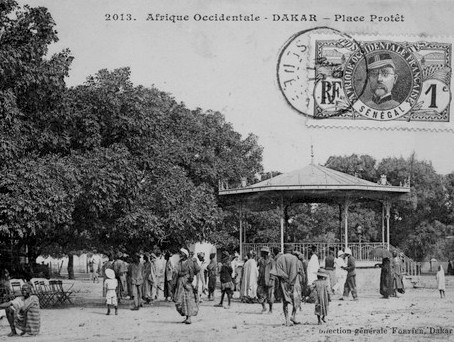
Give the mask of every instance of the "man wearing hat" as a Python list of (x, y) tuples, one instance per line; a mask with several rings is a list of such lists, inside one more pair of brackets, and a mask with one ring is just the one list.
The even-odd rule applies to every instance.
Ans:
[(265, 302), (267, 302), (269, 306), (269, 313), (272, 313), (272, 306), (274, 302), (274, 286), (275, 278), (271, 274), (271, 270), (275, 267), (275, 263), (273, 259), (270, 254), (270, 250), (268, 246), (266, 246), (261, 248), (261, 257), (258, 262), (259, 275), (258, 280), (258, 287), (257, 294), (259, 302), (262, 306), (262, 313), (264, 313), (268, 310), (266, 308)]
[(342, 268), (347, 266), (344, 259), (345, 255), (345, 253), (341, 250), (339, 250), (336, 258), (335, 261), (336, 283), (333, 288), (335, 294), (342, 295), (344, 288), (345, 280), (346, 282), (347, 271)]
[(191, 317), (193, 316), (197, 316), (198, 312), (198, 301), (192, 283), (194, 275), (198, 273), (187, 249), (181, 247), (180, 252), (180, 260), (176, 268), (177, 282), (173, 298), (177, 310), (180, 315), (185, 316), (184, 324), (192, 324)]
[(346, 281), (344, 287), (344, 291), (343, 296), (340, 300), (346, 299), (351, 291), (353, 300), (358, 301), (357, 295), (356, 284), (356, 261), (353, 256), (350, 248), (346, 247), (344, 251), (346, 260), (347, 267), (346, 265), (341, 268), (347, 271), (347, 276)]
[[(285, 319), (285, 325), (290, 326), (301, 323), (296, 321), (296, 312), (301, 303), (301, 290), (299, 282), (297, 281), (298, 275), (298, 258), (291, 253), (295, 250), (293, 244), (286, 244), (284, 250), (284, 254), (279, 257), (276, 261), (275, 267), (271, 270), (270, 274), (277, 277), (278, 281), (276, 294), (283, 300), (283, 308)], [(288, 309), (288, 303), (293, 306), (291, 319), (289, 318)]]
[(372, 99), (366, 102), (366, 105), (374, 109), (381, 110), (386, 110), (394, 108), (398, 106), (400, 103), (393, 99), (392, 94), (392, 90), (397, 80), (398, 76), (396, 72), (396, 68), (390, 54), (385, 52), (379, 52), (367, 58), (368, 81), (370, 89), (372, 93)]

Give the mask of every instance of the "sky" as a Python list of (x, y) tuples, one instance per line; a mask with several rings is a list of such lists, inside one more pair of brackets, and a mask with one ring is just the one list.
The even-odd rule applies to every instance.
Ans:
[[(265, 170), (286, 172), (304, 167), (311, 162), (311, 145), (313, 149), (315, 163), (324, 164), (330, 155), (368, 154), (378, 160), (387, 157), (409, 157), (414, 151), (418, 159), (430, 161), (438, 173), (446, 174), (454, 171), (454, 130), (443, 130), (417, 129), (403, 129), (385, 130), (375, 121), (366, 128), (353, 128), (346, 125), (315, 127), (310, 125), (310, 118), (299, 113), (288, 104), (280, 90), (276, 75), (279, 53), (288, 39), (297, 32), (315, 27), (326, 26), (354, 35), (387, 36), (402, 40), (411, 35), (430, 40), (444, 39), (453, 29), (454, 2), (445, 1), (402, 1), (398, 2), (374, 1), (354, 1), (253, 0), (249, 1), (191, 0), (187, 1), (157, 0), (22, 0), (18, 3), (47, 7), (54, 18), (60, 41), (50, 48), (53, 53), (68, 47), (75, 56), (67, 83), (71, 86), (83, 83), (88, 76), (103, 68), (112, 69), (127, 66), (131, 68), (133, 84), (155, 87), (169, 93), (192, 109), (214, 110), (223, 113), (236, 130), (244, 136), (250, 133), (257, 135), (259, 143), (264, 148), (263, 163)], [(258, 21), (228, 22), (195, 20), (199, 15), (238, 15), (260, 17)], [(146, 20), (150, 13), (155, 20), (158, 14), (188, 16), (188, 21)], [(283, 18), (285, 14), (297, 14), (299, 19), (315, 14), (317, 21), (285, 21), (272, 19)], [(378, 21), (370, 22), (371, 15), (387, 17), (388, 21)], [(401, 20), (392, 22), (391, 16)]]

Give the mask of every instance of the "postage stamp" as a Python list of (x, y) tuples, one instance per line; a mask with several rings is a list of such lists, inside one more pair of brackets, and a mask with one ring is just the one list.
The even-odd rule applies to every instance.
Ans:
[(452, 39), (444, 38), (434, 39), (411, 36), (372, 36), (348, 34), (327, 28), (322, 28), (297, 33), (284, 45), (279, 56), (277, 71), (279, 87), (287, 102), (298, 112), (308, 117), (307, 125), (330, 126), (344, 125), (368, 128), (430, 129), (453, 129), (451, 110), (452, 78)]

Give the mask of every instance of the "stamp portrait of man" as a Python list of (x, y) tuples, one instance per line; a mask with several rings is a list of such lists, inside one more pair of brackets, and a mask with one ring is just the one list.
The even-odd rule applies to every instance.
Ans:
[(380, 52), (367, 58), (368, 65), (367, 66), (367, 75), (368, 85), (372, 94), (372, 98), (365, 103), (368, 106), (374, 109), (381, 110), (388, 110), (397, 107), (400, 103), (393, 98), (392, 91), (397, 81), (398, 77), (395, 64), (389, 53), (384, 52)]

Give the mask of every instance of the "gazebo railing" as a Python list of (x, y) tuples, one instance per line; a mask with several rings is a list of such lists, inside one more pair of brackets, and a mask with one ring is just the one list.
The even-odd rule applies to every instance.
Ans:
[[(334, 256), (337, 257), (338, 250), (343, 250), (346, 244), (342, 243), (336, 243), (314, 242), (310, 242), (306, 243), (294, 243), (295, 249), (303, 254), (307, 259), (309, 256), (309, 252), (312, 246), (315, 246), (320, 260), (323, 260), (328, 254), (330, 248), (334, 249)], [(352, 250), (352, 254), (356, 260), (362, 261), (366, 260), (375, 261), (381, 261), (381, 258), (370, 258), (369, 256), (371, 251), (375, 248), (384, 245), (380, 242), (375, 243), (370, 242), (366, 243), (349, 243), (348, 246)], [(243, 243), (243, 251), (246, 253), (252, 250), (254, 250), (259, 256), (261, 247), (267, 246), (271, 249), (276, 248), (280, 250), (280, 243)]]
[[(306, 242), (308, 243), (294, 243), (295, 249), (303, 254), (307, 260), (309, 257), (309, 252), (312, 246), (316, 247), (319, 260), (324, 260), (328, 254), (329, 249), (332, 248), (336, 257), (339, 250), (343, 250), (346, 244), (342, 243)], [(376, 261), (377, 263), (381, 263), (381, 258), (371, 257), (371, 251), (375, 248), (384, 245), (380, 242), (367, 242), (365, 243), (349, 243), (348, 247), (352, 250), (352, 254), (357, 261)], [(280, 243), (243, 243), (243, 250), (245, 254), (253, 250), (260, 256), (260, 249), (265, 246), (268, 246), (271, 250), (276, 249), (280, 252)], [(420, 263), (416, 262), (412, 259), (404, 255), (403, 262), (403, 271), (410, 276), (420, 276)], [(392, 247), (397, 250), (400, 251), (398, 248)]]

